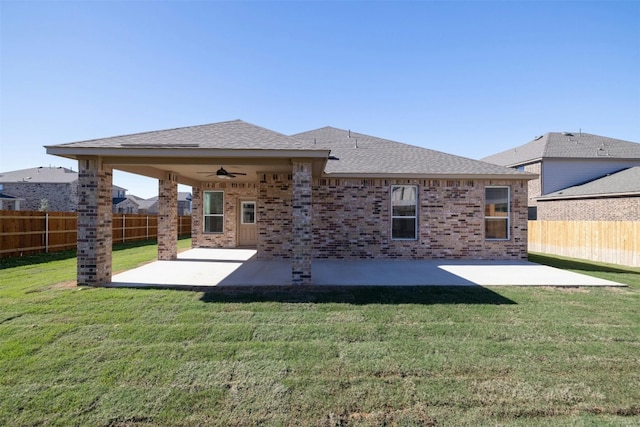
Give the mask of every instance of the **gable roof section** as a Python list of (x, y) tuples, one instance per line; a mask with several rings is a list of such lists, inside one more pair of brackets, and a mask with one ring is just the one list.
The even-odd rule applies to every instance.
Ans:
[[(189, 192), (178, 192), (177, 200), (180, 201), (191, 201), (192, 199), (192, 194)], [(154, 196), (146, 200), (158, 201), (158, 196)]]
[(292, 135), (313, 147), (331, 149), (331, 154), (324, 172), (330, 176), (406, 176), (461, 177), (484, 176), (526, 179), (536, 177), (534, 175), (484, 162), (372, 136), (331, 127), (325, 127)]
[(0, 200), (12, 201), (16, 200), (19, 201), (26, 200), (23, 198), (14, 196), (4, 193), (0, 192)]
[(246, 150), (293, 150), (308, 149), (300, 141), (283, 134), (239, 120), (140, 133), (70, 143), (53, 146), (59, 148), (118, 148), (125, 149), (129, 148), (156, 149), (223, 149)]
[(62, 167), (38, 167), (32, 168), (0, 173), (0, 183), (70, 183), (78, 180), (78, 172)]
[(538, 198), (536, 200), (554, 200), (580, 198), (613, 197), (628, 196), (640, 196), (640, 166), (636, 166), (617, 172), (583, 184), (563, 189)]
[(128, 195), (125, 199), (120, 199), (117, 203), (113, 203), (117, 206), (121, 204), (132, 203), (136, 205), (140, 209), (147, 209), (151, 206), (157, 203), (157, 198), (146, 199), (133, 195)]
[(540, 160), (546, 158), (603, 159), (640, 159), (640, 144), (632, 142), (584, 133), (551, 132), (538, 137), (524, 145), (489, 156), (482, 159), (484, 161), (504, 166), (514, 166)]

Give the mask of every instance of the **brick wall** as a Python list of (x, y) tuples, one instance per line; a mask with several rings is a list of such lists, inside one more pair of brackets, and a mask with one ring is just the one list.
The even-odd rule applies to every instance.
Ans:
[[(236, 247), (237, 238), (238, 202), (238, 198), (252, 199), (256, 200), (258, 184), (254, 183), (230, 182), (218, 182), (214, 183), (205, 183), (200, 187), (193, 187), (192, 202), (192, 247), (215, 248), (231, 248)], [(203, 191), (224, 191), (224, 233), (203, 233)]]
[(538, 202), (538, 220), (577, 221), (640, 221), (640, 197), (627, 197), (625, 198), (574, 199), (566, 200), (542, 201)]
[[(474, 180), (417, 180), (345, 179), (314, 179), (312, 185), (312, 258), (348, 259), (353, 258), (406, 258), (417, 259), (428, 258), (475, 259), (527, 259), (527, 181)], [(260, 174), (258, 183), (211, 183), (206, 188), (193, 188), (193, 247), (236, 247), (237, 198), (242, 197), (257, 198), (258, 256), (262, 259), (292, 259), (292, 174)], [(419, 192), (419, 238), (414, 241), (390, 240), (390, 186), (397, 185), (417, 185)], [(511, 187), (511, 218), (510, 239), (506, 241), (489, 241), (484, 239), (484, 187), (502, 185)], [(202, 190), (222, 190), (225, 196), (225, 225), (223, 234), (202, 234)]]
[(76, 211), (78, 202), (78, 180), (70, 183), (3, 183), (3, 193), (16, 197), (26, 199), (20, 201), (20, 209), (38, 211), (41, 207), (41, 200), (46, 199), (48, 203), (48, 211), (52, 211), (71, 212)]
[[(314, 182), (314, 254), (314, 258), (399, 258), (522, 259), (526, 258), (527, 234), (527, 181), (403, 180), (353, 179), (321, 179)], [(418, 240), (391, 240), (390, 210), (390, 185), (418, 185), (419, 227)], [(511, 237), (509, 241), (488, 241), (484, 239), (484, 190), (487, 185), (497, 186), (506, 185), (511, 187), (512, 214), (511, 219)]]
[(177, 199), (178, 191), (177, 174), (173, 173), (167, 173), (164, 179), (159, 179), (158, 214), (158, 260), (172, 260), (177, 259), (178, 224), (177, 223), (178, 214), (177, 209)]
[(292, 247), (291, 243), (292, 233), (292, 174), (261, 174), (258, 191), (257, 210), (258, 257), (264, 259), (291, 258)]
[(292, 250), (293, 259), (292, 266), (292, 283), (302, 285), (311, 285), (312, 251), (313, 234), (312, 221), (313, 217), (312, 194), (312, 164), (309, 162), (302, 162), (294, 161), (292, 179), (293, 184), (292, 193), (292, 202), (293, 216), (292, 220), (293, 232), (290, 239), (294, 242)]
[(101, 161), (96, 158), (79, 160), (78, 205), (77, 281), (78, 285), (102, 285), (111, 281), (112, 245), (112, 199), (111, 195), (112, 181), (112, 169), (103, 166)]
[(528, 206), (536, 206), (537, 204), (535, 198), (539, 197), (542, 193), (541, 194), (542, 189), (541, 184), (542, 162), (539, 162), (531, 164), (525, 166), (524, 171), (538, 174), (540, 176), (538, 178), (528, 181)]

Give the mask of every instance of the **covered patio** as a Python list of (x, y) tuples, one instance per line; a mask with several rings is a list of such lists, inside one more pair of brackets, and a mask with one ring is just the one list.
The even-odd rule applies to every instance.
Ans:
[[(292, 231), (287, 235), (289, 264), (287, 281), (302, 285), (311, 283), (311, 181), (322, 174), (331, 150), (310, 147), (291, 137), (238, 120), (227, 122), (78, 142), (47, 147), (47, 153), (77, 160), (79, 173), (78, 194), (78, 250), (77, 283), (81, 285), (106, 286), (112, 282), (112, 170), (119, 170), (158, 179), (158, 261), (178, 260), (177, 206), (178, 184), (192, 186), (194, 199), (192, 231), (195, 246), (229, 248), (244, 246), (240, 238), (241, 204), (247, 203), (251, 206), (256, 229), (251, 246), (256, 247), (258, 256), (278, 257), (270, 251), (272, 236), (279, 236), (269, 227), (276, 221), (284, 221)], [(220, 221), (220, 230), (215, 229), (216, 211), (209, 215), (204, 211), (208, 202), (202, 198), (204, 193), (234, 194), (219, 201), (225, 221)], [(266, 199), (286, 203), (285, 209), (265, 208)]]
[[(442, 260), (314, 260), (312, 285), (321, 287), (330, 286), (533, 286), (626, 286), (615, 282), (524, 261)], [(248, 249), (209, 249), (197, 248), (181, 252), (175, 261), (157, 261), (113, 276), (111, 287), (191, 289), (204, 291), (214, 288), (228, 288), (272, 286), (291, 286), (291, 260), (256, 260), (256, 251)]]

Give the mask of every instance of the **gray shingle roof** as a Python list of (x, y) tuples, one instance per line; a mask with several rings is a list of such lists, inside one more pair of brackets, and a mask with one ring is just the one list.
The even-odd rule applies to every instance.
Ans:
[(326, 127), (293, 135), (296, 138), (306, 142), (309, 147), (317, 149), (331, 149), (331, 156), (338, 159), (329, 159), (324, 173), (330, 174), (386, 174), (451, 175), (503, 175), (508, 176), (523, 175), (523, 179), (531, 176), (522, 172), (488, 163), (376, 137), (331, 127)]
[(630, 194), (640, 195), (640, 166), (626, 169), (583, 184), (574, 186), (539, 197), (538, 200), (575, 198), (602, 197), (609, 195), (632, 195)]
[(181, 148), (248, 149), (288, 150), (305, 149), (304, 144), (289, 136), (239, 120), (229, 121), (202, 125), (155, 131), (61, 144), (55, 147), (100, 148), (141, 148), (160, 149)]
[(363, 134), (327, 127), (290, 136), (282, 134), (239, 120), (203, 125), (149, 132), (76, 142), (47, 147), (54, 150), (54, 154), (71, 156), (85, 150), (109, 151), (111, 155), (118, 149), (118, 155), (127, 156), (127, 149), (136, 150), (136, 155), (140, 155), (139, 150), (162, 151), (165, 157), (173, 154), (163, 150), (179, 149), (183, 157), (197, 157), (200, 150), (267, 150), (306, 151), (309, 156), (321, 159), (330, 151), (331, 157), (326, 164), (325, 174), (363, 175), (426, 176), (484, 176), (529, 179), (534, 175), (492, 164)]
[(5, 200), (11, 201), (12, 200), (24, 200), (26, 199), (17, 197), (4, 193), (0, 192), (0, 199)]
[[(187, 201), (192, 199), (192, 194), (189, 192), (178, 192), (178, 195), (177, 200), (180, 201)], [(154, 196), (146, 200), (151, 200), (156, 201), (158, 200), (158, 196)]]
[(640, 144), (632, 142), (584, 133), (569, 133), (551, 132), (538, 137), (524, 145), (483, 158), (482, 160), (504, 166), (513, 166), (544, 158), (567, 158), (586, 159), (597, 158), (620, 159), (640, 159)]
[(35, 167), (37, 168), (32, 168), (0, 173), (0, 183), (14, 183), (19, 182), (42, 183), (69, 183), (78, 180), (78, 172), (62, 167)]

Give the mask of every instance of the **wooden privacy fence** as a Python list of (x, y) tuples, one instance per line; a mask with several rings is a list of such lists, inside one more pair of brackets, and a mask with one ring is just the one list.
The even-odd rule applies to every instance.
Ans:
[(569, 257), (636, 267), (640, 266), (640, 222), (636, 221), (528, 221), (528, 251), (552, 254)]
[[(0, 211), (0, 258), (73, 249), (77, 248), (77, 213), (71, 212), (4, 211)], [(114, 244), (119, 243), (152, 239), (157, 238), (158, 220), (157, 215), (137, 214), (112, 214), (112, 239)], [(191, 234), (191, 216), (178, 216), (178, 236), (187, 236)]]

